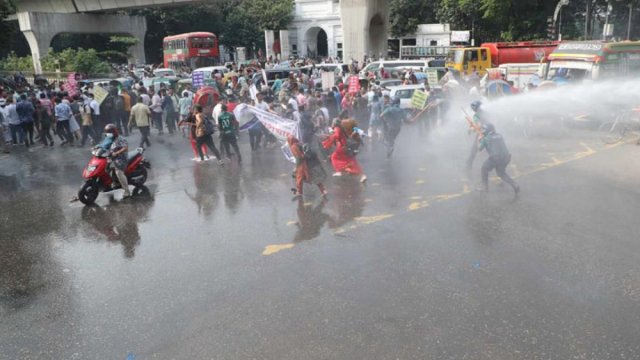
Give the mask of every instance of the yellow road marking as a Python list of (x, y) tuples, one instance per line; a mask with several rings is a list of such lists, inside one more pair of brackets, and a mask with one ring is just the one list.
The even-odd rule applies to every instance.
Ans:
[[(580, 142), (581, 146), (585, 149), (585, 151), (574, 153), (571, 157), (564, 159), (559, 159), (555, 157), (551, 157), (552, 162), (542, 164), (532, 170), (521, 172), (515, 164), (511, 165), (515, 174), (512, 178), (518, 178), (536, 173), (553, 168), (594, 155), (599, 152)], [(465, 181), (462, 192), (458, 193), (444, 194), (427, 197), (427, 200), (419, 201), (414, 201), (423, 199), (423, 196), (412, 196), (409, 200), (414, 200), (408, 207), (406, 211), (408, 212), (426, 208), (430, 206), (430, 201), (441, 202), (447, 201), (459, 198), (472, 192), (468, 184)], [(371, 216), (354, 218), (355, 223), (348, 226), (339, 228), (334, 231), (334, 234), (341, 234), (347, 231), (356, 229), (361, 226), (373, 224), (397, 216), (394, 214), (384, 214)], [(289, 243), (287, 244), (281, 244), (267, 245), (261, 255), (271, 255), (281, 251), (293, 248), (295, 244)], [(608, 150), (626, 143), (627, 142), (618, 142), (620, 143), (605, 146), (603, 150)], [(298, 222), (289, 221), (287, 225), (292, 225)], [(422, 180), (417, 180), (417, 185), (425, 182)], [(374, 186), (380, 186), (379, 182), (371, 185)], [(365, 199), (366, 203), (373, 200)]]
[(296, 245), (292, 243), (288, 243), (288, 244), (267, 245), (262, 253), (262, 255), (266, 256), (274, 254), (279, 252), (283, 250), (291, 249)]
[(425, 183), (425, 181), (421, 179), (417, 180), (415, 183), (416, 185), (420, 185)]

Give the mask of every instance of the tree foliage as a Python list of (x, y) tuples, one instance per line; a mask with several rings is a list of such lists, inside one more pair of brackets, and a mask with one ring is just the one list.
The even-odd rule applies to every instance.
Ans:
[(134, 15), (141, 15), (146, 17), (148, 30), (145, 40), (146, 57), (153, 62), (160, 62), (162, 58), (162, 39), (166, 36), (195, 31), (214, 32), (218, 37), (219, 43), (229, 48), (242, 46), (250, 49), (254, 46), (263, 48), (264, 38), (264, 29), (286, 29), (293, 17), (294, 0), (211, 0), (199, 5), (175, 8), (152, 8), (130, 11)]
[[(66, 49), (60, 52), (54, 52), (51, 48), (47, 55), (41, 58), (42, 68), (44, 72), (54, 72), (59, 67), (61, 71), (68, 72), (77, 72), (91, 74), (105, 74), (110, 72), (110, 68), (109, 64), (102, 60), (96, 50), (92, 49)], [(20, 57), (11, 52), (6, 58), (0, 61), (0, 69), (4, 71), (23, 71), (28, 72), (33, 71), (33, 65), (31, 55)]]
[[(544, 39), (547, 35), (548, 18), (552, 17), (559, 0), (530, 0), (524, 1), (502, 0), (391, 0), (390, 6), (391, 14), (390, 19), (391, 33), (395, 36), (401, 36), (415, 32), (418, 23), (438, 22), (451, 24), (451, 29), (462, 30), (473, 30), (475, 38), (480, 41), (510, 41)], [(587, 2), (590, 6), (588, 39), (601, 39), (602, 28), (606, 20), (607, 0), (572, 0), (562, 10), (562, 32), (565, 39), (585, 39), (585, 25)], [(640, 0), (611, 0), (612, 10), (608, 20), (614, 27), (614, 38), (626, 38), (628, 19), (629, 3), (634, 7), (634, 13), (638, 13), (640, 6)], [(640, 22), (632, 21), (632, 39), (640, 34)]]

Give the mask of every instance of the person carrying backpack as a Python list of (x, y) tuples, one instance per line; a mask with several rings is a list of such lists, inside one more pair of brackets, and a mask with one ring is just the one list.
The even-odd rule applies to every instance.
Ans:
[(196, 146), (201, 161), (206, 161), (202, 149), (202, 145), (205, 145), (209, 147), (218, 160), (218, 164), (220, 165), (224, 164), (224, 160), (222, 159), (220, 154), (213, 141), (212, 136), (214, 129), (213, 125), (210, 120), (206, 119), (202, 111), (202, 106), (198, 104), (194, 106), (195, 118)]
[(348, 142), (354, 142), (355, 139), (351, 137), (358, 133), (355, 132), (349, 133), (347, 129), (343, 128), (342, 122), (340, 119), (336, 119), (333, 124), (333, 133), (324, 140), (322, 144), (325, 149), (328, 149), (335, 146), (335, 150), (330, 158), (335, 171), (333, 175), (335, 177), (340, 177), (345, 173), (353, 175), (360, 175), (360, 182), (365, 183), (367, 178), (357, 160), (354, 152), (350, 148)]
[(315, 153), (306, 145), (301, 144), (298, 139), (292, 135), (288, 135), (287, 141), (292, 154), (296, 161), (295, 176), (296, 188), (292, 189), (295, 195), (294, 199), (302, 200), (304, 182), (311, 183), (315, 183), (320, 191), (323, 197), (326, 197), (328, 193), (322, 182), (326, 175), (320, 161)]

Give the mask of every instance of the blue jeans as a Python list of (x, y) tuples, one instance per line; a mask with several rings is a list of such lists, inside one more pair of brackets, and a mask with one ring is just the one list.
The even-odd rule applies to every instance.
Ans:
[(13, 144), (16, 145), (20, 143), (23, 143), (24, 139), (24, 134), (22, 126), (19, 124), (10, 124), (9, 126), (10, 128), (11, 136)]

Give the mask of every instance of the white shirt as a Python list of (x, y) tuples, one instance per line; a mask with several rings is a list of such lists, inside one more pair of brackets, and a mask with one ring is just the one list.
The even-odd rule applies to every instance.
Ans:
[(264, 111), (268, 111), (268, 104), (266, 102), (262, 101), (263, 102), (256, 102), (255, 107), (259, 109)]
[(6, 113), (8, 114), (7, 119), (8, 117), (8, 123), (12, 125), (20, 125), (20, 119), (17, 113), (16, 109), (16, 105), (17, 104), (13, 103), (8, 105), (5, 108)]
[(289, 98), (288, 103), (289, 104), (291, 104), (294, 110), (297, 111), (299, 110), (298, 103), (296, 99), (294, 98)]
[(89, 105), (93, 111), (95, 115), (100, 115), (100, 107), (98, 103), (95, 99), (92, 99), (89, 104)]
[(218, 118), (222, 111), (222, 103), (218, 103), (214, 108), (212, 114), (213, 117), (216, 125), (218, 122)]
[(148, 94), (144, 93), (139, 96), (143, 99), (142, 100), (143, 104), (149, 106), (151, 102), (151, 100)]
[(154, 94), (152, 98), (152, 103), (151, 107), (150, 107), (153, 112), (158, 113), (162, 113), (162, 101), (161, 97), (157, 94)]

